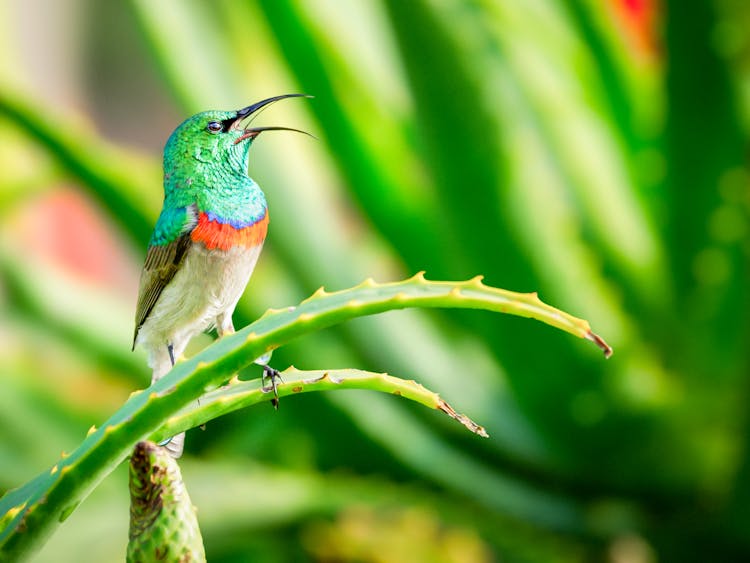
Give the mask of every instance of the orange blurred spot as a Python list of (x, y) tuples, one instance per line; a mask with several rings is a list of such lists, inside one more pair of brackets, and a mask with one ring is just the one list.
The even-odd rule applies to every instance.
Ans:
[(137, 286), (137, 276), (133, 276), (134, 268), (133, 260), (122, 241), (118, 239), (114, 228), (109, 221), (89, 199), (79, 192), (69, 188), (62, 188), (47, 193), (29, 202), (12, 219), (11, 235), (24, 250), (40, 256), (87, 280), (132, 294)]
[(659, 52), (659, 39), (657, 35), (657, 26), (661, 10), (661, 6), (659, 0), (612, 0), (610, 4), (615, 20), (624, 30), (628, 39), (639, 54), (647, 56), (656, 56)]

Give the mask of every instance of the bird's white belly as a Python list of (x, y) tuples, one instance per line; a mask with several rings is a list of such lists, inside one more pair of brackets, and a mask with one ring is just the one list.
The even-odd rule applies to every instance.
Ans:
[(150, 350), (173, 342), (178, 355), (193, 336), (212, 327), (223, 318), (231, 319), (233, 311), (249, 280), (263, 246), (249, 247), (234, 247), (227, 251), (207, 250), (202, 244), (195, 244), (188, 250), (180, 269), (164, 289), (148, 317), (139, 330), (137, 342)]

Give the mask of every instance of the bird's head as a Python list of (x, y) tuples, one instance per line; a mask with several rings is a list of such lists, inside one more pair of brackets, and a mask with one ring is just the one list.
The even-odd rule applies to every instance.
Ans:
[(255, 138), (264, 131), (275, 130), (285, 130), (308, 134), (300, 130), (279, 126), (251, 127), (247, 120), (258, 114), (260, 110), (277, 101), (293, 97), (312, 97), (302, 94), (285, 94), (266, 99), (236, 111), (207, 111), (199, 113), (189, 118), (177, 127), (168, 140), (164, 152), (164, 167), (166, 172), (187, 165), (229, 167), (242, 174), (246, 173), (249, 148)]

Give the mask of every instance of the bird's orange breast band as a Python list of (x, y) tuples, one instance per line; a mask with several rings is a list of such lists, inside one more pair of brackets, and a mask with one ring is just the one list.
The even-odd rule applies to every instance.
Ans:
[(228, 223), (223, 223), (216, 219), (209, 218), (208, 214), (201, 212), (198, 219), (198, 223), (191, 234), (191, 238), (194, 242), (201, 243), (209, 250), (217, 249), (226, 251), (236, 246), (253, 247), (263, 243), (267, 233), (269, 217), (267, 212), (258, 220), (252, 224), (241, 228), (237, 228)]

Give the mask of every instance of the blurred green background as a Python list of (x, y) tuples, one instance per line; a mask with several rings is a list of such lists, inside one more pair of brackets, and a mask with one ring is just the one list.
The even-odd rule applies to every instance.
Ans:
[[(475, 312), (401, 312), (360, 320), (294, 343), (275, 353), (274, 367), (370, 369), (419, 380), (486, 427), (491, 438), (483, 441), (440, 415), (396, 399), (358, 391), (307, 395), (229, 415), (189, 434), (182, 472), (198, 510), (209, 561), (616, 561), (750, 561), (749, 277), (750, 6), (742, 0), (523, 0), (246, 0), (183, 1), (3, 0), (0, 14), (0, 491), (19, 485), (69, 451), (149, 378), (143, 354), (129, 352), (139, 269), (161, 201), (161, 148), (172, 129), (189, 114), (208, 109), (234, 109), (279, 93), (306, 92), (316, 98), (278, 103), (255, 123), (303, 128), (320, 138), (268, 133), (253, 145), (250, 174), (266, 191), (272, 219), (267, 246), (234, 319), (241, 327), (267, 308), (292, 305), (318, 288), (341, 289), (367, 278), (392, 281), (425, 269), (430, 279), (460, 279), (482, 273), (489, 285), (539, 293), (544, 300), (588, 320), (616, 349), (608, 362), (594, 346), (534, 322)], [(127, 539), (127, 477), (121, 467), (68, 519), (38, 556), (38, 561), (121, 561)]]

